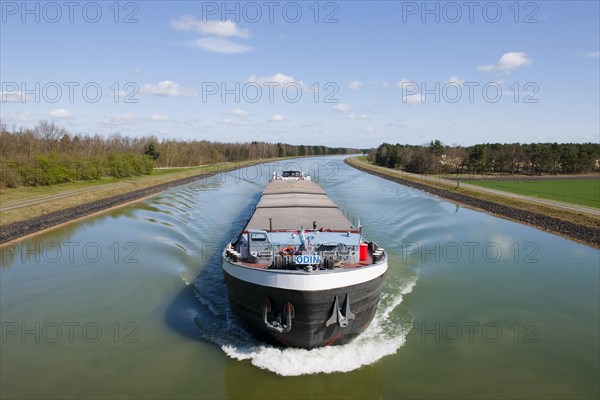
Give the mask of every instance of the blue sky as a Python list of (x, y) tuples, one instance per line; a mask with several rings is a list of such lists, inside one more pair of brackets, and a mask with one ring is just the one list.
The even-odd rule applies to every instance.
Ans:
[(50, 120), (74, 133), (139, 136), (154, 135), (159, 138), (200, 139), (231, 142), (264, 141), (373, 148), (384, 142), (421, 144), (437, 138), (448, 144), (468, 145), (485, 142), (598, 142), (600, 133), (600, 10), (598, 1), (474, 2), (347, 1), (341, 2), (218, 2), (174, 1), (70, 2), (2, 1), (1, 47), (2, 121), (10, 127), (33, 126), (40, 120)]

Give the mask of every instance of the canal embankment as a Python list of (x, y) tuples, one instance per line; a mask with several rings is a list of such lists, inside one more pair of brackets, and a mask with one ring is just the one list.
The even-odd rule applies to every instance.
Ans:
[(424, 191), (470, 208), (481, 210), (499, 217), (530, 225), (542, 230), (568, 238), (600, 249), (600, 220), (599, 216), (574, 207), (571, 211), (562, 204), (555, 205), (542, 203), (524, 198), (517, 198), (510, 196), (477, 189), (472, 186), (431, 177), (424, 177), (370, 164), (367, 160), (357, 157), (352, 157), (345, 160), (348, 165), (360, 170), (400, 184)]
[(34, 198), (24, 199), (10, 203), (3, 201), (1, 205), (0, 216), (0, 245), (68, 223), (142, 200), (174, 187), (187, 184), (219, 174), (228, 173), (238, 169), (278, 159), (269, 159), (235, 163), (224, 163), (209, 165), (172, 174), (157, 176), (152, 176), (109, 184), (93, 186), (83, 189), (72, 190), (60, 193)]

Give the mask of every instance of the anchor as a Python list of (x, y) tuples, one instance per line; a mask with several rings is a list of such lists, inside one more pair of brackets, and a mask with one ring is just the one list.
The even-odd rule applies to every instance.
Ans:
[(282, 317), (279, 311), (275, 320), (271, 322), (268, 321), (268, 314), (271, 310), (271, 302), (268, 296), (266, 296), (261, 300), (261, 305), (263, 321), (266, 327), (272, 330), (282, 333), (286, 333), (290, 331), (292, 327), (292, 320), (295, 316), (295, 310), (293, 305), (289, 301), (284, 304), (283, 311), (286, 319), (286, 323), (282, 325)]
[(349, 293), (346, 294), (344, 309), (344, 313), (342, 315), (342, 311), (339, 305), (338, 298), (336, 295), (335, 297), (331, 316), (326, 322), (326, 326), (329, 326), (333, 324), (338, 323), (341, 328), (347, 327), (349, 320), (355, 319), (355, 315), (351, 312), (350, 307), (350, 302)]

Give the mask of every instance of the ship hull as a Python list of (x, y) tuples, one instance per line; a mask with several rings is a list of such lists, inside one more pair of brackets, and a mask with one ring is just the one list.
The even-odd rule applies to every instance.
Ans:
[[(387, 260), (374, 267), (370, 267), (371, 271), (345, 271), (332, 274), (330, 282), (337, 281), (339, 285), (329, 285), (329, 287), (313, 287), (309, 291), (312, 277), (308, 274), (296, 276), (261, 276), (272, 272), (257, 270), (250, 270), (245, 274), (235, 274), (241, 267), (224, 258), (224, 272), (230, 306), (234, 314), (244, 327), (260, 339), (279, 345), (309, 349), (323, 346), (344, 344), (358, 336), (369, 326), (376, 312), (387, 266)], [(286, 304), (292, 304), (294, 313), (289, 331), (276, 331), (265, 322), (265, 299), (268, 299), (269, 309), (266, 315), (269, 322), (280, 316), (285, 324)], [(274, 279), (279, 281), (278, 287), (268, 286)], [(348, 317), (344, 324), (334, 317)], [(282, 280), (289, 283), (281, 285)]]

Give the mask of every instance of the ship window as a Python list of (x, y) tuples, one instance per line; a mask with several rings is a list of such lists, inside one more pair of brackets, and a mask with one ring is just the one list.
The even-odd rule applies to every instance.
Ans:
[(251, 233), (250, 235), (251, 241), (266, 241), (267, 239), (267, 238), (266, 234), (262, 233)]
[(301, 173), (298, 171), (283, 171), (283, 177), (301, 177)]

